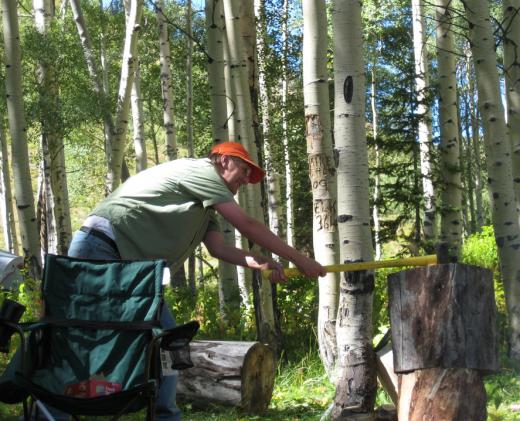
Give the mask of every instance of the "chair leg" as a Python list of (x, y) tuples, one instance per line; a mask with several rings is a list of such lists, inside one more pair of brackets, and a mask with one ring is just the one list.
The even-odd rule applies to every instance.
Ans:
[(23, 407), (24, 421), (29, 421), (30, 419), (30, 414), (28, 405), (27, 401), (27, 398), (23, 400)]
[(147, 414), (146, 421), (154, 421), (155, 417), (154, 410), (155, 405), (154, 404), (154, 399), (152, 398), (150, 398), (148, 402), (147, 410)]

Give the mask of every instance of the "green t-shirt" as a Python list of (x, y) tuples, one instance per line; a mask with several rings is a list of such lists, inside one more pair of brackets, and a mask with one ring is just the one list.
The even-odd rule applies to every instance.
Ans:
[(185, 158), (172, 161), (150, 168), (131, 177), (95, 208), (92, 214), (108, 219), (112, 224), (118, 249), (123, 259), (142, 259), (153, 258), (164, 259), (173, 265), (172, 270), (176, 270), (193, 251), (202, 240), (207, 230), (219, 230), (212, 205), (233, 201), (233, 195), (209, 159), (191, 159)]

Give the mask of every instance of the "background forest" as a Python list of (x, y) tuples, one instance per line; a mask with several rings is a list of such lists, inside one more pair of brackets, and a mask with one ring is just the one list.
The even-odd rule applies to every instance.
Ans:
[[(65, 254), (72, 235), (96, 204), (128, 177), (147, 167), (180, 157), (205, 157), (215, 141), (239, 140), (268, 171), (262, 188), (246, 188), (236, 198), (249, 213), (264, 222), (287, 242), (325, 264), (386, 259), (434, 253), (439, 243), (447, 244), (450, 258), (494, 270), (502, 372), (486, 379), (489, 419), (519, 419), (512, 408), (520, 399), (518, 368), (520, 360), (520, 204), (520, 63), (516, 47), (520, 44), (520, 1), (448, 0), (367, 0), (362, 4), (349, 0), (257, 0), (157, 1), (2, 0), (2, 25), (0, 83), (1, 198), (3, 249), (27, 258), (27, 280), (18, 291), (4, 292), (30, 304), (36, 301), (32, 283), (40, 277), (42, 256), (47, 252)], [(275, 288), (245, 271), (213, 261), (201, 247), (172, 278), (167, 297), (179, 322), (197, 318), (202, 324), (201, 337), (269, 342), (280, 358), (272, 405), (266, 419), (318, 419), (332, 403), (333, 414), (354, 402), (364, 414), (391, 400), (381, 389), (376, 393), (375, 374), (366, 369), (367, 399), (342, 397), (340, 384), (346, 384), (344, 350), (350, 347), (371, 350), (389, 328), (386, 270), (341, 276), (330, 274), (318, 282), (298, 277)], [(224, 408), (202, 413), (186, 405), (186, 419), (241, 419), (242, 413)], [(360, 323), (345, 330), (338, 321), (353, 308), (360, 312)], [(254, 248), (221, 221), (230, 242)], [(35, 307), (23, 317), (36, 318)], [(0, 415), (14, 413), (0, 406)]]

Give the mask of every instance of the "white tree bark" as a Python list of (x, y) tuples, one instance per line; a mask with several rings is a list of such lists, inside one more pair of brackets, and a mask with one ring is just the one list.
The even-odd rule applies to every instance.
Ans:
[(520, 0), (505, 0), (503, 3), (503, 11), (504, 17), (503, 21), (504, 35), (504, 70), (506, 94), (508, 132), (512, 149), (513, 171), (513, 177), (517, 203), (517, 207), (520, 208), (520, 15)]
[[(105, 149), (107, 166), (109, 161), (109, 152), (113, 142), (112, 138), (114, 125), (111, 113), (109, 109), (108, 94), (108, 81), (104, 78), (97, 65), (94, 51), (91, 40), (82, 11), (79, 0), (70, 0), (71, 8), (80, 39), (87, 67), (91, 80), (93, 90), (99, 97), (101, 103), (104, 127)], [(102, 51), (102, 61), (104, 56)], [(103, 68), (105, 63), (102, 62)], [(102, 39), (102, 47), (104, 42)]]
[[(225, 65), (224, 68), (225, 86), (226, 90), (227, 116), (228, 141), (238, 141), (239, 137), (237, 122), (237, 103), (235, 89), (233, 85), (231, 70), (232, 64), (230, 56), (229, 43), (226, 33), (223, 40), (223, 56)], [(225, 24), (224, 26), (224, 32), (225, 30)]]
[(170, 64), (171, 58), (167, 23), (163, 14), (164, 6), (163, 0), (157, 0), (155, 4), (159, 31), (160, 57), (160, 73), (163, 104), (163, 119), (166, 138), (166, 154), (169, 160), (173, 160), (177, 158), (177, 149), (176, 132), (174, 120), (172, 75), (171, 77)]
[(479, 131), (478, 123), (477, 100), (476, 89), (474, 81), (474, 73), (471, 71), (472, 67), (472, 53), (468, 43), (465, 53), (466, 66), (465, 73), (469, 94), (469, 110), (471, 122), (471, 135), (472, 133), (471, 146), (473, 149), (473, 157), (475, 165), (474, 177), (475, 189), (476, 220), (475, 225), (477, 231), (479, 231), (484, 224), (483, 191), (481, 153), (481, 149), (480, 145), (481, 141)]
[[(337, 237), (336, 226), (336, 171), (333, 158), (327, 70), (326, 65), (327, 41), (327, 28), (325, 0), (303, 0), (303, 23), (304, 27), (303, 50), (303, 72), (306, 138), (310, 177), (313, 199), (313, 239), (315, 259), (324, 265), (336, 264)], [(338, 280), (336, 274), (329, 274), (319, 279), (318, 336), (321, 359), (330, 378), (334, 375), (333, 371), (336, 361), (336, 349), (335, 326), (338, 304)]]
[(436, 4), (437, 26), (437, 55), (439, 79), (439, 123), (441, 139), (440, 152), (442, 183), (441, 234), (441, 240), (449, 245), (450, 255), (458, 257), (462, 241), (462, 197), (459, 128), (459, 122), (457, 100), (456, 59), (455, 61), (452, 25), (452, 8), (450, 0), (437, 0)]
[[(42, 140), (44, 144), (44, 149), (48, 151), (48, 159), (45, 165), (49, 169), (43, 173), (48, 175), (45, 184), (51, 187), (47, 190), (52, 196), (47, 198), (46, 202), (49, 207), (48, 211), (51, 216), (48, 226), (54, 228), (46, 234), (49, 243), (48, 252), (67, 254), (68, 247), (72, 237), (72, 232), (65, 160), (64, 146), (63, 139), (59, 125), (60, 120), (58, 114), (59, 100), (58, 87), (56, 83), (54, 64), (43, 59), (39, 61), (38, 76), (38, 81), (40, 85), (42, 112)], [(46, 37), (55, 13), (53, 1), (48, 0), (33, 0), (36, 29), (42, 37)]]
[(120, 80), (114, 125), (114, 129), (111, 147), (109, 151), (109, 159), (106, 185), (109, 192), (114, 191), (121, 183), (122, 168), (125, 149), (131, 91), (133, 84), (135, 68), (137, 60), (137, 43), (143, 6), (143, 0), (131, 0), (127, 21)]
[[(332, 15), (333, 24), (335, 97), (334, 106), (334, 131), (335, 147), (338, 158), (337, 174), (338, 194), (338, 228), (341, 262), (373, 261), (373, 252), (370, 223), (368, 172), (368, 159), (365, 129), (365, 78), (363, 58), (363, 37), (361, 18), (361, 3), (355, 0), (334, 0)], [(336, 325), (336, 333), (338, 352), (338, 379), (334, 404), (333, 416), (344, 416), (354, 408), (356, 413), (372, 413), (377, 389), (375, 358), (372, 345), (372, 298), (374, 286), (374, 274), (366, 271), (345, 273), (341, 275), (339, 304)]]
[(207, 65), (208, 71), (209, 93), (212, 106), (211, 110), (212, 114), (212, 126), (213, 142), (216, 143), (223, 141), (227, 141), (229, 138), (227, 121), (228, 121), (226, 90), (226, 82), (224, 72), (224, 40), (225, 36), (223, 26), (224, 28), (222, 1), (206, 0), (205, 15), (206, 13), (206, 25), (208, 45), (208, 53), (211, 58)]
[(255, 14), (258, 18), (257, 29), (257, 45), (258, 63), (259, 95), (261, 110), (264, 159), (264, 168), (266, 172), (267, 198), (267, 207), (270, 230), (278, 236), (282, 233), (281, 221), (281, 211), (280, 200), (281, 196), (279, 174), (278, 176), (273, 160), (272, 145), (273, 140), (270, 133), (270, 94), (268, 91), (266, 70), (267, 26), (265, 11), (265, 0), (255, 0)]
[[(252, 118), (253, 112), (248, 80), (248, 69), (240, 31), (240, 17), (236, 0), (224, 0), (223, 2), (226, 25), (226, 36), (228, 41), (230, 74), (236, 100), (236, 127), (240, 142), (248, 151), (253, 161), (258, 162), (258, 152), (254, 141), (255, 137)], [(257, 318), (258, 335), (261, 341), (272, 345), (275, 353), (279, 352), (280, 339), (277, 332), (273, 304), (273, 300), (270, 282), (259, 278), (259, 301), (255, 307)], [(262, 222), (263, 220), (260, 191), (260, 185), (249, 184), (246, 189), (247, 193), (245, 207), (248, 214)]]
[[(188, 154), (189, 157), (194, 157), (193, 124), (193, 83), (192, 79), (193, 75), (193, 56), (192, 13), (192, 4), (191, 0), (187, 0), (186, 5), (186, 23), (187, 45), (187, 54), (186, 71), (187, 75), (186, 80), (186, 108), (187, 110), (186, 123)], [(194, 295), (196, 291), (195, 276), (195, 254), (193, 253), (189, 256), (188, 271), (188, 283)]]
[(135, 71), (133, 85), (132, 84), (131, 104), (133, 127), (133, 139), (136, 163), (136, 172), (139, 172), (147, 168), (147, 157), (146, 140), (144, 126), (144, 121), (143, 102), (141, 90), (141, 86), (140, 67), (138, 62)]
[[(378, 171), (374, 176), (374, 184), (373, 201), (374, 203), (372, 211), (372, 215), (374, 226), (375, 260), (380, 260), (382, 255), (382, 250), (380, 236), (380, 223), (378, 203), (380, 199), (381, 191), (380, 193), (381, 177)], [(371, 76), (371, 98), (372, 120), (372, 130), (374, 141), (375, 168), (379, 170), (380, 164), (380, 151), (378, 143), (378, 112), (376, 106), (376, 98), (377, 92), (375, 72), (374, 66), (372, 67)]]
[(13, 0), (2, 0), (4, 48), (6, 73), (6, 97), (9, 123), (12, 145), (12, 160), (15, 196), (23, 251), (24, 256), (29, 265), (31, 275), (36, 279), (40, 279), (41, 267), (40, 247), (35, 214), (34, 198), (31, 181), (27, 140), (25, 114), (23, 101), (20, 41), (17, 11), (17, 2)]
[[(226, 97), (226, 111), (227, 115), (226, 119), (227, 123), (228, 137), (228, 141), (238, 141), (239, 138), (237, 122), (237, 101), (233, 84), (231, 70), (231, 63), (229, 45), (225, 31), (225, 23), (224, 26), (223, 48), (224, 70), (224, 74)], [(252, 272), (241, 266), (237, 266), (236, 270), (241, 299), (248, 311), (252, 308), (253, 305), (250, 298), (252, 294)], [(234, 240), (236, 248), (244, 248), (248, 246), (244, 242), (243, 246), (242, 238), (239, 232), (233, 229), (232, 231), (235, 235)], [(244, 189), (239, 192), (238, 198), (239, 203), (243, 204), (247, 202), (245, 198), (246, 190)], [(222, 6), (222, 13), (224, 12)]]
[(520, 230), (512, 174), (511, 150), (501, 98), (496, 56), (488, 2), (484, 0), (472, 0), (465, 3), (466, 13), (469, 24), (469, 37), (473, 54), (479, 99), (478, 103), (484, 130), (490, 199), (493, 207), (492, 212), (494, 229), (504, 286), (510, 331), (511, 357), (520, 361)]
[(7, 141), (4, 130), (3, 119), (0, 119), (0, 135), (1, 157), (0, 162), (1, 166), (0, 177), (1, 201), (0, 206), (2, 221), (2, 226), (4, 237), (4, 243), (6, 250), (13, 254), (18, 255), (19, 251), (18, 241), (16, 233), (16, 228), (14, 218), (14, 212), (12, 192), (10, 178), (8, 148)]
[[(286, 189), (285, 190), (286, 236), (287, 245), (294, 246), (294, 215), (293, 192), (293, 175), (291, 167), (291, 157), (289, 145), (287, 109), (288, 87), (288, 39), (289, 35), (288, 30), (289, 6), (289, 0), (284, 0), (283, 4), (282, 39), (283, 44), (282, 49), (282, 129), (283, 135), (282, 140), (284, 148), (285, 178)], [(290, 265), (294, 266), (291, 261)]]
[(417, 113), (419, 118), (418, 127), (418, 139), (420, 147), (420, 159), (423, 190), (424, 204), (423, 232), (425, 241), (431, 245), (435, 241), (436, 231), (436, 205), (432, 174), (431, 150), (432, 146), (431, 139), (431, 110), (427, 103), (427, 93), (429, 89), (428, 63), (427, 58), (424, 15), (422, 0), (412, 0), (413, 46), (414, 44), (415, 70), (415, 80), (416, 98), (418, 103), (417, 108)]
[[(211, 103), (212, 127), (212, 135), (214, 144), (228, 140), (226, 85), (224, 73), (224, 50), (223, 52), (225, 34), (223, 29), (224, 25), (222, 1), (206, 0), (205, 9), (208, 46), (208, 53), (211, 58), (208, 62), (208, 71), (209, 91)], [(229, 320), (228, 314), (231, 309), (237, 309), (240, 292), (238, 286), (237, 271), (236, 266), (220, 260), (219, 265), (219, 302), (220, 314), (223, 320)], [(235, 245), (235, 228), (223, 218), (218, 218), (226, 245)], [(248, 295), (245, 301), (246, 305), (250, 306)]]
[(187, 109), (187, 119), (186, 123), (188, 152), (188, 157), (194, 157), (193, 130), (193, 83), (192, 79), (193, 67), (193, 56), (192, 13), (193, 13), (192, 8), (191, 0), (187, 0), (186, 7), (186, 22), (187, 44), (187, 61), (186, 65), (187, 71), (186, 89), (187, 103), (186, 105)]

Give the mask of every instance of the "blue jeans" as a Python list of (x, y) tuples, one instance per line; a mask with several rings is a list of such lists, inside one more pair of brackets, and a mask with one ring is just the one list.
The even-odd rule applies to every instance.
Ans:
[[(110, 260), (119, 259), (110, 245), (97, 237), (81, 231), (77, 231), (74, 235), (67, 254), (72, 257), (91, 259), (105, 259)], [(155, 419), (159, 421), (181, 421), (181, 411), (176, 405), (175, 398), (178, 375), (162, 376), (158, 395), (155, 405)], [(176, 325), (174, 317), (167, 307), (163, 305), (160, 321), (163, 328), (170, 328)], [(57, 420), (68, 419), (61, 417), (63, 416), (53, 409), (51, 413), (58, 415)]]

